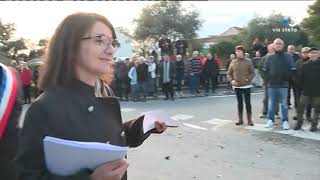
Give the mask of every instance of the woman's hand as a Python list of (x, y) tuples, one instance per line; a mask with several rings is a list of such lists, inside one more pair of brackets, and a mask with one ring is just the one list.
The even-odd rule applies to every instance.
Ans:
[(238, 85), (237, 81), (233, 80), (232, 79), (231, 83), (233, 86), (237, 86)]
[(163, 122), (162, 123), (158, 121), (156, 121), (155, 124), (155, 128), (158, 133), (162, 133), (163, 132), (167, 129), (167, 125)]
[(129, 165), (127, 161), (123, 159), (122, 160), (118, 160), (108, 163), (102, 165), (95, 169), (93, 173), (90, 175), (90, 179), (93, 180), (121, 180), (121, 179), (127, 170), (127, 169)]

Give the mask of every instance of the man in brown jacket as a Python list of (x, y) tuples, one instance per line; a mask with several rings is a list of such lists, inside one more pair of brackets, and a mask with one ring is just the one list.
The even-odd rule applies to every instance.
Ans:
[(250, 100), (251, 90), (251, 86), (252, 88), (251, 82), (255, 74), (253, 65), (250, 59), (246, 59), (245, 56), (245, 50), (243, 46), (238, 46), (235, 48), (236, 52), (236, 59), (232, 61), (229, 67), (227, 75), (228, 79), (231, 83), (232, 86), (236, 93), (238, 104), (238, 115), (239, 121), (235, 124), (238, 125), (242, 125), (243, 123), (243, 95), (245, 102), (246, 106), (247, 114), (248, 125), (253, 126), (252, 117), (251, 104)]

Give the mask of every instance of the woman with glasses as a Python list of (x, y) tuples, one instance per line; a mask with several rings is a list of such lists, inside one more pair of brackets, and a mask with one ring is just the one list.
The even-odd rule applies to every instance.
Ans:
[(155, 124), (156, 128), (144, 134), (142, 129), (144, 117), (143, 116), (135, 120), (122, 123), (120, 107), (118, 100), (114, 97), (111, 88), (100, 79), (108, 81), (108, 77), (112, 77), (113, 71), (113, 58), (115, 50), (117, 46), (116, 35), (112, 24), (104, 17), (100, 15), (91, 13), (77, 13), (66, 17), (57, 28), (49, 44), (48, 50), (46, 54), (45, 68), (43, 76), (40, 77), (39, 87), (45, 91), (31, 105), (26, 114), (23, 127), (21, 133), (16, 163), (18, 174), (18, 179), (23, 180), (101, 180), (122, 180), (126, 179), (126, 172), (128, 167), (128, 163), (125, 159), (104, 164), (93, 170), (84, 169), (70, 176), (60, 176), (53, 174), (48, 171), (45, 163), (43, 147), (43, 140), (45, 136), (50, 136), (63, 139), (78, 141), (109, 143), (113, 145), (136, 147), (142, 144), (145, 139), (152, 133), (162, 133), (166, 128), (166, 124), (157, 122)]

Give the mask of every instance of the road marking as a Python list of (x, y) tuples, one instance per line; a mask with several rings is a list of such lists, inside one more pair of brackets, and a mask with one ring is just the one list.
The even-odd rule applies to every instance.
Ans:
[(193, 118), (195, 116), (183, 114), (178, 114), (174, 116), (171, 117), (175, 120), (188, 120)]
[(121, 108), (121, 112), (126, 112), (135, 111), (137, 109), (127, 108)]
[(182, 124), (188, 127), (195, 128), (193, 129), (207, 130), (206, 128), (195, 125), (186, 123), (184, 123)]
[(217, 119), (216, 118), (206, 121), (203, 122), (206, 123), (207, 123), (215, 125), (216, 126), (211, 129), (213, 130), (217, 130), (217, 128), (219, 128), (231, 123), (232, 123), (232, 120)]
[[(234, 97), (237, 95), (218, 95), (216, 96), (209, 96), (206, 98), (223, 98), (230, 97)], [(259, 95), (263, 94), (263, 92), (260, 92), (256, 93), (251, 93), (251, 95)]]
[(260, 131), (265, 131), (263, 132), (271, 131), (274, 129), (272, 128), (265, 128), (264, 125), (266, 124), (254, 124), (254, 126), (247, 126), (246, 129)]

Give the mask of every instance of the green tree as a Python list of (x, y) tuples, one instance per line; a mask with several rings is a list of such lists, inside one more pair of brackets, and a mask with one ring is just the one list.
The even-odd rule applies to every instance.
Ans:
[(25, 40), (22, 38), (20, 38), (20, 39), (12, 41), (10, 41), (6, 42), (6, 45), (4, 46), (3, 47), (4, 52), (6, 52), (8, 57), (13, 60), (19, 60), (17, 61), (21, 60), (16, 58), (20, 55), (18, 54), (22, 54), (21, 50), (26, 50), (27, 48), (26, 43), (25, 45)]
[(313, 5), (309, 6), (308, 12), (309, 16), (310, 17), (305, 18), (301, 23), (302, 28), (310, 35), (310, 41), (314, 44), (312, 45), (320, 46), (320, 0), (317, 0)]
[(224, 41), (223, 41), (214, 45), (211, 45), (209, 49), (210, 52), (214, 54), (216, 54), (224, 61), (226, 61), (229, 57), (230, 54), (234, 53), (234, 50), (235, 46), (239, 45), (235, 40), (230, 42)]
[(0, 47), (4, 46), (7, 42), (12, 36), (15, 32), (16, 28), (15, 29), (15, 24), (11, 23), (6, 23), (6, 24), (1, 21), (1, 18), (0, 20)]
[(44, 56), (45, 52), (46, 48), (47, 50), (48, 40), (46, 39), (40, 39), (37, 45), (34, 49), (31, 49), (29, 55), (27, 59), (29, 60), (42, 58)]
[(185, 39), (191, 39), (197, 36), (196, 31), (201, 27), (202, 23), (200, 19), (200, 13), (194, 9), (188, 10), (182, 6), (182, 3), (178, 1), (160, 1), (144, 8), (143, 7), (142, 13), (139, 18), (134, 20), (136, 27), (134, 31), (134, 38), (137, 40), (145, 40), (149, 38), (159, 38), (162, 34), (166, 34), (170, 36), (170, 37), (174, 37), (182, 35)]

